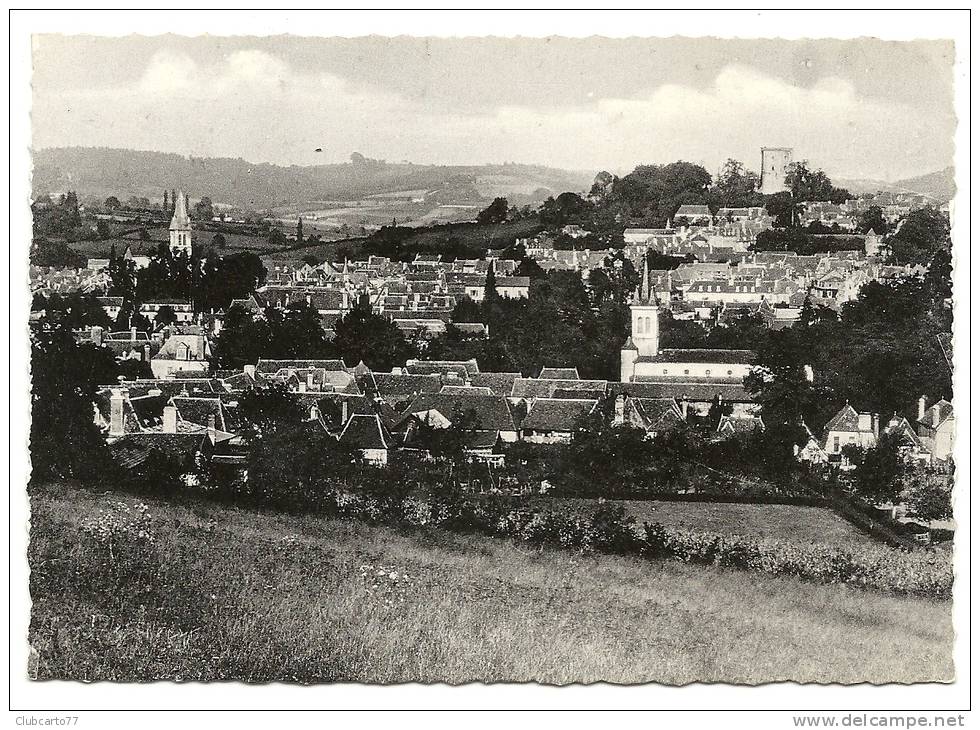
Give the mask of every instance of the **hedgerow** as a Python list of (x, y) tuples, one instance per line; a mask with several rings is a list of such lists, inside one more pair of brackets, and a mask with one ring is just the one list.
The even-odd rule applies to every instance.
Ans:
[(429, 527), (509, 538), (532, 545), (571, 549), (586, 553), (606, 553), (729, 568), (822, 583), (840, 583), (899, 594), (944, 599), (951, 597), (953, 574), (947, 555), (936, 552), (909, 552), (893, 548), (868, 546), (857, 550), (836, 547), (673, 528), (656, 523), (639, 526), (623, 507), (601, 503), (592, 516), (518, 505), (512, 500), (479, 500), (458, 496), (409, 496), (401, 498), (335, 487), (320, 502), (325, 511), (344, 518), (379, 524)]

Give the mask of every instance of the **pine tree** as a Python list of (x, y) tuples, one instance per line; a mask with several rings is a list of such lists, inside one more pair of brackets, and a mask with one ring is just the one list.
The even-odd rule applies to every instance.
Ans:
[(298, 216), (296, 236), (297, 244), (302, 244), (304, 241), (302, 216)]
[(169, 204), (168, 191), (165, 189), (163, 192), (163, 208), (162, 208), (165, 213), (169, 210)]

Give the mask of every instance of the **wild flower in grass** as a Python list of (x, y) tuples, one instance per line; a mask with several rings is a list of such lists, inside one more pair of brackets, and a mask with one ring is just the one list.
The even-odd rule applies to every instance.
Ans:
[(423, 526), (431, 523), (434, 520), (432, 507), (429, 503), (423, 500), (412, 497), (408, 497), (403, 501), (402, 506), (403, 518), (409, 525)]
[(84, 519), (81, 525), (81, 531), (109, 551), (110, 557), (115, 558), (115, 548), (123, 544), (153, 545), (155, 540), (152, 530), (152, 519), (146, 504), (139, 502), (131, 506), (121, 501), (110, 502), (107, 509), (102, 509), (97, 517)]
[(392, 566), (366, 564), (359, 567), (359, 578), (366, 595), (379, 604), (387, 608), (393, 608), (405, 603), (413, 584), (410, 575)]

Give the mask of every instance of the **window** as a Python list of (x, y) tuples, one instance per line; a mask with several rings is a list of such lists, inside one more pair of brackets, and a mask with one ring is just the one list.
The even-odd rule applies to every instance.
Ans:
[(663, 370), (663, 375), (668, 375), (668, 370), (666, 369)]
[(733, 371), (728, 369), (727, 374), (729, 376), (733, 375)]
[(705, 370), (705, 375), (708, 376), (710, 376), (711, 372), (710, 368)]
[(840, 440), (839, 436), (833, 436), (833, 447), (832, 452), (836, 453), (840, 451)]
[(689, 375), (689, 370), (687, 369), (684, 370), (684, 375)]

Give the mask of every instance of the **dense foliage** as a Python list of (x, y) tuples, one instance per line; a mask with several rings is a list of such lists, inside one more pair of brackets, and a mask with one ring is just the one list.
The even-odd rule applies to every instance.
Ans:
[(112, 462), (102, 435), (94, 422), (94, 401), (97, 385), (113, 382), (121, 372), (111, 351), (97, 347), (93, 343), (77, 343), (72, 329), (92, 325), (106, 326), (106, 315), (91, 296), (75, 294), (63, 297), (58, 295), (35, 301), (36, 310), (43, 304), (43, 316), (31, 325), (31, 404), (30, 449), (32, 461), (32, 480), (70, 477), (96, 483), (111, 474)]
[(293, 359), (298, 358), (325, 358), (335, 356), (335, 346), (327, 340), (317, 311), (304, 301), (291, 303), (283, 309), (267, 308), (261, 316), (254, 316), (238, 305), (232, 306), (227, 312), (223, 326), (216, 339), (213, 350), (213, 357), (219, 368), (240, 370), (244, 364), (255, 364), (259, 358)]
[(839, 318), (830, 311), (806, 306), (801, 322), (793, 328), (770, 331), (758, 346), (758, 362), (764, 369), (752, 374), (745, 383), (762, 404), (762, 415), (767, 424), (797, 424), (800, 417), (817, 430), (847, 401), (859, 411), (909, 414), (920, 395), (926, 394), (930, 401), (952, 397), (951, 375), (939, 336), (951, 333), (952, 311), (937, 293), (934, 282), (929, 277), (924, 281), (908, 278), (887, 283), (870, 282), (863, 287), (857, 299), (844, 305)]

